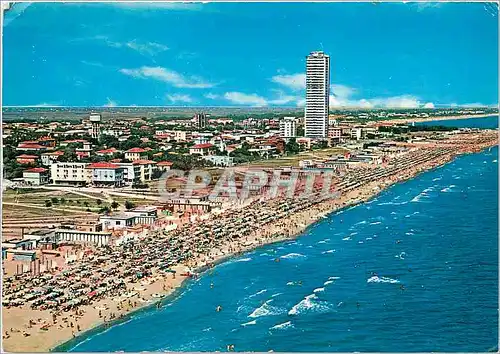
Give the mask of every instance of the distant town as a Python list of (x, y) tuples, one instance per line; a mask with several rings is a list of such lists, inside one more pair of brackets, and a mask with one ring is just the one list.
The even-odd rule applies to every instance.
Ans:
[[(257, 108), (73, 107), (12, 107), (3, 109), (3, 194), (2, 247), (4, 344), (11, 351), (47, 351), (61, 341), (77, 336), (97, 323), (117, 319), (127, 312), (162, 298), (187, 278), (195, 277), (198, 269), (212, 266), (218, 259), (268, 243), (295, 237), (312, 223), (335, 210), (364, 201), (388, 186), (450, 161), (458, 154), (473, 152), (497, 145), (497, 130), (460, 129), (439, 124), (422, 125), (418, 122), (498, 115), (498, 109), (486, 107), (425, 109), (330, 110), (328, 106), (329, 88), (329, 57), (321, 52), (312, 52), (308, 58), (306, 108)], [(313, 186), (320, 186), (307, 198), (299, 198), (280, 187), (277, 198), (269, 198), (270, 187), (267, 183), (255, 184), (247, 178), (249, 171), (259, 171), (265, 180), (280, 177), (285, 183), (297, 175), (299, 190), (305, 191), (312, 175)], [(165, 175), (174, 170), (183, 171), (200, 170), (210, 172), (205, 185), (186, 194), (178, 193), (175, 198), (164, 199), (163, 191), (179, 192), (186, 184), (200, 184), (181, 175), (166, 179)], [(236, 200), (224, 193), (209, 199), (210, 192), (220, 184), (229, 169), (235, 179), (227, 182), (239, 195), (250, 184), (251, 188), (245, 198)], [(340, 193), (336, 199), (325, 193), (325, 187)], [(314, 177), (327, 175), (329, 180)]]

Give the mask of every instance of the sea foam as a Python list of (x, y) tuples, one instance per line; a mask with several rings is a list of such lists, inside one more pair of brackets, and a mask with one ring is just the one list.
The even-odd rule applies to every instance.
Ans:
[(312, 295), (307, 295), (304, 299), (297, 304), (292, 307), (288, 313), (289, 316), (292, 316), (299, 315), (304, 312), (307, 311), (323, 312), (328, 310), (328, 306), (315, 302), (314, 299), (318, 299), (317, 298), (316, 294), (310, 294)]
[(290, 322), (292, 321), (288, 321), (280, 324), (278, 324), (270, 328), (272, 330), (281, 330), (294, 327), (292, 326), (294, 325)]
[(399, 283), (399, 281), (398, 280), (386, 277), (371, 276), (367, 281), (367, 283), (389, 283), (393, 284), (395, 283)]
[(303, 255), (298, 253), (289, 253), (289, 254), (282, 256), (279, 258), (286, 259), (291, 259), (303, 258), (307, 257)]

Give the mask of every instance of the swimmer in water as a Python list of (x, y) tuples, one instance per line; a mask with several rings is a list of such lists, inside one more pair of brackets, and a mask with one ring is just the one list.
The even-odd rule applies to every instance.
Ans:
[(214, 284), (212, 282), (210, 285), (210, 288), (214, 288)]
[(223, 309), (222, 308), (219, 304), (219, 306), (217, 306), (216, 311), (219, 312)]

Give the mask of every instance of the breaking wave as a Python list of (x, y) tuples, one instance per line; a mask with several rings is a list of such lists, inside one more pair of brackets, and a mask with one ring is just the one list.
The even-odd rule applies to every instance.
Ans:
[(307, 296), (297, 304), (292, 307), (288, 313), (291, 316), (298, 315), (302, 313), (307, 311), (322, 312), (328, 311), (329, 307), (324, 304), (313, 301), (317, 298), (316, 294), (312, 294)]
[(289, 254), (282, 256), (279, 258), (286, 259), (291, 259), (303, 258), (307, 257), (303, 255), (298, 253), (289, 253)]
[(399, 283), (399, 281), (398, 280), (387, 277), (383, 277), (373, 276), (367, 280), (367, 283), (389, 283), (393, 284), (395, 283)]
[(252, 320), (254, 321), (245, 322), (247, 323), (242, 323), (241, 326), (246, 327), (244, 326), (254, 325), (256, 324), (256, 320)]
[(272, 329), (281, 330), (294, 327), (292, 326), (294, 325), (290, 322), (292, 321), (288, 321), (280, 324), (278, 324), (270, 328), (272, 331)]
[(252, 318), (256, 318), (266, 316), (278, 315), (282, 313), (284, 312), (280, 309), (280, 308), (269, 305), (273, 300), (271, 299), (269, 300), (268, 300), (262, 305), (254, 310), (248, 317)]

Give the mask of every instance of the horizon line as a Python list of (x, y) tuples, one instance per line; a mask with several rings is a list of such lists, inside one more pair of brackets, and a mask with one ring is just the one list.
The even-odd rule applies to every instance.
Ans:
[[(234, 108), (257, 109), (274, 109), (278, 108), (285, 109), (291, 109), (302, 110), (306, 107), (276, 106), (264, 106), (260, 107), (254, 106), (212, 106), (208, 105), (204, 106), (172, 106), (150, 105), (125, 105), (109, 106), (87, 105), (83, 106), (77, 105), (72, 106), (72, 105), (65, 106), (59, 105), (5, 105), (1, 108), (100, 108), (104, 109), (125, 108), (194, 108), (192, 109), (201, 108)], [(445, 108), (456, 109), (479, 108), (494, 108), (498, 109), (500, 105), (473, 105), (461, 106), (437, 105), (433, 108), (417, 107), (364, 107), (350, 106), (329, 108), (331, 110), (354, 109), (367, 110), (401, 110), (405, 109), (422, 110), (432, 110)]]

